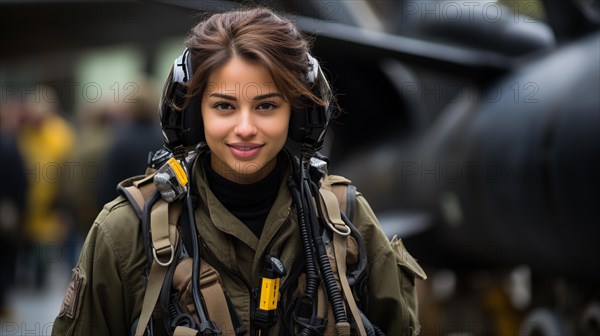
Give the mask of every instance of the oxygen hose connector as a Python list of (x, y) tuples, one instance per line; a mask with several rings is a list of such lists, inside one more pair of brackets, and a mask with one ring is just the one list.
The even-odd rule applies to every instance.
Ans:
[(188, 190), (188, 178), (186, 170), (182, 164), (178, 160), (173, 157), (171, 157), (167, 162), (160, 167), (154, 176), (154, 183), (165, 201), (172, 202), (186, 195)]
[(276, 311), (279, 299), (279, 295), (281, 280), (287, 273), (283, 263), (277, 258), (273, 256), (267, 255), (266, 260), (267, 265), (265, 270), (264, 275), (261, 279), (261, 285), (258, 309), (255, 310), (254, 317), (254, 324), (262, 331), (266, 331), (276, 323), (277, 319)]

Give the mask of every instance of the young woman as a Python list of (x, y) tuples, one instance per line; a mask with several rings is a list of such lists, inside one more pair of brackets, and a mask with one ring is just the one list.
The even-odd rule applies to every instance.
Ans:
[[(309, 53), (309, 45), (293, 23), (264, 8), (214, 14), (193, 28), (166, 84), (161, 109), (161, 121), (170, 160), (156, 164), (157, 172), (137, 182), (126, 181), (120, 186), (124, 194), (104, 207), (89, 233), (53, 330), (53, 335), (142, 335), (197, 334), (300, 335), (380, 334), (410, 335), (419, 333), (414, 277), (426, 277), (399, 240), (388, 241), (366, 200), (344, 178), (327, 176), (322, 166), (325, 161), (316, 159), (333, 106), (331, 91), (315, 59)], [(169, 223), (163, 248), (158, 248), (160, 218)], [(298, 143), (297, 153), (286, 148), (288, 138)], [(188, 149), (201, 142), (191, 156)]]

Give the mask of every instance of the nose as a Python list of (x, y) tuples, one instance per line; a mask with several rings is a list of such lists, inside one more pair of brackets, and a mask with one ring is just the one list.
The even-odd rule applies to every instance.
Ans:
[(257, 128), (253, 117), (251, 112), (247, 110), (242, 110), (239, 116), (237, 124), (234, 129), (235, 135), (242, 138), (246, 138), (251, 137), (257, 134)]

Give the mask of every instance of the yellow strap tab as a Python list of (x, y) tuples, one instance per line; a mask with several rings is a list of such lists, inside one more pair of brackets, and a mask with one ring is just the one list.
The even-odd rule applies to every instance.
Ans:
[(262, 278), (262, 284), (260, 300), (259, 307), (262, 310), (275, 310), (277, 307), (277, 303), (279, 299), (280, 278), (271, 279), (269, 278)]
[(188, 182), (188, 179), (186, 174), (185, 171), (181, 165), (176, 159), (172, 157), (167, 162), (172, 169), (175, 173), (176, 177), (181, 185), (182, 186), (186, 186)]

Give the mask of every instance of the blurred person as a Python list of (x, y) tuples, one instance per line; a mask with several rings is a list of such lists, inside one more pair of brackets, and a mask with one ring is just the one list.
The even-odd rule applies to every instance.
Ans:
[(144, 174), (147, 164), (149, 152), (162, 148), (163, 141), (161, 133), (157, 123), (157, 113), (158, 99), (153, 96), (154, 90), (149, 80), (141, 80), (135, 83), (137, 92), (126, 101), (120, 102), (109, 107), (111, 115), (115, 116), (114, 131), (112, 140), (107, 149), (98, 187), (97, 194), (101, 205), (107, 203), (118, 196), (117, 184), (128, 177)]
[(64, 183), (74, 171), (67, 160), (75, 148), (76, 142), (75, 131), (68, 121), (58, 113), (58, 96), (52, 88), (38, 84), (24, 98), (24, 114), (23, 123), (18, 134), (18, 146), (25, 163), (25, 169), (29, 184), (27, 191), (27, 209), (25, 219), (25, 236), (29, 244), (29, 258), (34, 258), (33, 271), (35, 275), (35, 287), (40, 287), (44, 284), (47, 266), (50, 261), (45, 253), (45, 248), (59, 248), (69, 234), (70, 229), (69, 217), (64, 203), (65, 191)]
[[(310, 55), (309, 42), (292, 22), (263, 7), (213, 14), (192, 29), (186, 41), (186, 48), (174, 64), (161, 100), (160, 117), (166, 149), (154, 157), (147, 176), (131, 178), (119, 184), (122, 195), (106, 205), (91, 228), (53, 328), (52, 335), (147, 335), (162, 334), (335, 335), (414, 335), (419, 333), (415, 280), (427, 276), (397, 238), (388, 241), (366, 199), (343, 177), (326, 175), (326, 159), (318, 154), (329, 121), (337, 111), (332, 91), (316, 59)], [(288, 140), (302, 144), (296, 148), (285, 146)]]
[(16, 135), (21, 123), (23, 105), (18, 102), (12, 101), (0, 105), (0, 161), (2, 181), (0, 185), (0, 270), (0, 316), (0, 322), (10, 319), (12, 314), (6, 304), (7, 294), (13, 285), (15, 278), (16, 264), (20, 242), (22, 241), (23, 227), (23, 218), (25, 213), (27, 182), (24, 165), (17, 146)]
[(100, 199), (98, 190), (107, 154), (112, 142), (115, 121), (110, 112), (110, 108), (107, 104), (99, 103), (89, 103), (78, 108), (76, 114), (76, 129), (78, 133), (78, 147), (70, 160), (76, 164), (79, 169), (73, 178), (73, 183), (68, 184), (69, 204), (75, 217), (76, 229), (74, 233), (76, 244), (78, 247), (90, 228), (91, 224), (104, 203)]

